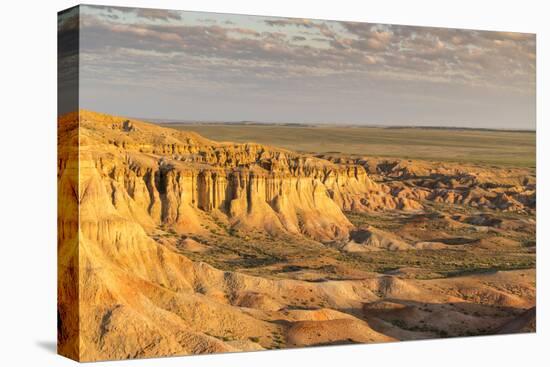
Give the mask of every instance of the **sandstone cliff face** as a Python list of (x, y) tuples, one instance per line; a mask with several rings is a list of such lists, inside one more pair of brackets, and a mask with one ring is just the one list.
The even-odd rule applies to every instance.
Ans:
[[(204, 138), (196, 134), (168, 129), (145, 123), (81, 110), (80, 117), (80, 158), (82, 169), (87, 169), (104, 185), (116, 213), (125, 218), (131, 218), (147, 231), (159, 226), (167, 226), (181, 233), (200, 233), (219, 226), (220, 218), (235, 230), (266, 232), (271, 235), (286, 234), (301, 236), (324, 242), (347, 240), (351, 226), (343, 211), (420, 210), (426, 201), (519, 212), (530, 212), (535, 210), (535, 186), (531, 176), (520, 170), (492, 170), (473, 166), (447, 165), (429, 166), (422, 162), (377, 160), (364, 158), (346, 159), (329, 156), (311, 156), (257, 144), (218, 143)], [(376, 179), (377, 183), (371, 179), (367, 171)]]
[(83, 112), (80, 127), (81, 163), (91, 170), (105, 185), (114, 207), (122, 216), (133, 218), (145, 228), (161, 225), (172, 226), (180, 232), (192, 233), (202, 231), (205, 223), (210, 221), (209, 214), (215, 212), (225, 215), (231, 227), (250, 230), (261, 230), (274, 235), (281, 232), (306, 236), (319, 241), (329, 241), (347, 238), (351, 225), (342, 210), (365, 210), (383, 207), (403, 208), (403, 199), (389, 195), (387, 190), (370, 180), (364, 168), (359, 165), (336, 164), (322, 159), (255, 144), (229, 144), (212, 142), (197, 135), (179, 132), (143, 123)]

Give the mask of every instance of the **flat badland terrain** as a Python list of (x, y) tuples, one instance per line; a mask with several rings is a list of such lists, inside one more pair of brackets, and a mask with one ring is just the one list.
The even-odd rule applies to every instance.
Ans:
[(215, 123), (166, 123), (161, 126), (196, 132), (208, 138), (219, 141), (230, 141), (243, 143), (252, 142), (280, 147), (295, 151), (323, 153), (338, 152), (345, 154), (377, 157), (390, 157), (402, 159), (413, 159), (530, 167), (535, 167), (536, 134), (532, 131), (514, 131), (470, 129), (424, 128), (396, 127), (392, 128), (322, 125), (315, 126), (294, 124), (288, 125), (275, 124)]
[[(151, 123), (84, 111), (60, 119), (60, 143), (66, 148), (60, 152), (59, 167), (60, 197), (64, 198), (60, 213), (60, 348), (82, 360), (134, 358), (163, 355), (241, 351), (353, 343), (365, 343), (535, 331), (536, 200), (535, 133), (434, 129), (391, 129), (352, 127), (201, 124), (170, 124), (168, 129)], [(80, 221), (70, 216), (77, 203), (80, 207)], [(71, 311), (77, 301), (81, 303), (78, 319)], [(80, 150), (69, 149), (78, 138)], [(80, 335), (73, 333), (79, 323)]]

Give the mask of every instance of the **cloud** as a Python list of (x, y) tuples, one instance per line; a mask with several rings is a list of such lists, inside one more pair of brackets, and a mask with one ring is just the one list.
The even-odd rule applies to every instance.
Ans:
[[(188, 57), (223, 59), (231, 68), (234, 60), (254, 62), (261, 66), (279, 68), (278, 76), (284, 78), (292, 74), (287, 70), (292, 65), (311, 68), (311, 74), (317, 74), (320, 68), (330, 73), (357, 72), (382, 73), (399, 78), (417, 78), (420, 71), (426, 80), (481, 84), (489, 84), (499, 79), (518, 79), (509, 83), (509, 87), (517, 87), (523, 74), (526, 85), (532, 82), (534, 49), (528, 45), (533, 39), (528, 35), (512, 35), (505, 33), (378, 25), (340, 22), (332, 23), (295, 19), (263, 20), (275, 30), (260, 32), (252, 28), (204, 23), (197, 25), (143, 23), (129, 24), (110, 22), (89, 17), (83, 23), (87, 33), (84, 49), (110, 53), (121, 48), (148, 50), (166, 54), (183, 53)], [(289, 26), (303, 27), (316, 30), (318, 37), (294, 35), (281, 29)], [(509, 72), (515, 68), (514, 76)]]
[(497, 91), (508, 90), (519, 95), (534, 95), (536, 50), (534, 35), (517, 33), (400, 26), (350, 22), (337, 22), (302, 19), (244, 17), (242, 22), (233, 16), (213, 15), (148, 9), (116, 8), (106, 7), (97, 12), (85, 13), (81, 20), (81, 47), (85, 79), (99, 84), (156, 85), (175, 91), (183, 86), (192, 87), (197, 91), (261, 90), (268, 85), (279, 91), (286, 90), (299, 79), (301, 88), (309, 86), (314, 89), (329, 88), (328, 81), (336, 77), (349, 82), (347, 93), (365, 93), (366, 86), (377, 87), (415, 81), (422, 85), (445, 85), (450, 88), (491, 89)]
[(281, 27), (292, 26), (308, 28), (312, 28), (316, 26), (314, 22), (314, 21), (307, 19), (291, 18), (287, 18), (289, 19), (267, 19), (263, 21), (268, 25), (273, 27), (277, 26)]
[[(181, 12), (173, 10), (145, 8), (139, 8), (123, 7), (99, 5), (83, 5), (82, 8), (94, 9), (102, 11), (102, 16), (111, 19), (119, 19), (121, 14), (123, 16), (130, 14), (132, 14), (139, 18), (155, 21), (157, 20), (166, 21), (181, 20), (182, 18)], [(120, 15), (114, 14), (119, 13)]]
[(156, 20), (157, 19), (168, 21), (169, 20), (181, 20), (182, 18), (180, 13), (176, 11), (160, 9), (153, 9), (139, 8), (135, 10), (137, 16), (143, 18)]

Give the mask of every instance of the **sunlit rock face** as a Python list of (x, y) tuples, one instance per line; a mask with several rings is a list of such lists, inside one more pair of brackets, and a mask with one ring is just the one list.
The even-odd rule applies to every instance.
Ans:
[[(443, 281), (407, 279), (409, 269), (403, 268), (394, 274), (356, 273), (352, 265), (345, 269), (355, 277), (334, 280), (325, 274), (322, 281), (272, 277), (268, 265), (265, 274), (248, 275), (241, 271), (221, 270), (203, 261), (191, 260), (192, 254), (208, 252), (209, 245), (192, 238), (223, 231), (224, 236), (212, 237), (222, 248), (235, 230), (244, 242), (250, 233), (277, 240), (259, 243), (264, 248), (293, 238), (293, 244), (315, 249), (320, 256), (341, 247), (342, 253), (363, 253), (371, 251), (414, 251), (422, 248), (445, 249), (451, 245), (433, 242), (414, 243), (372, 226), (354, 226), (343, 213), (398, 211), (415, 215), (427, 201), (453, 203), (520, 212), (534, 209), (534, 182), (517, 182), (509, 172), (498, 178), (494, 173), (476, 172), (476, 177), (463, 177), (455, 171), (421, 171), (425, 168), (356, 159), (342, 161), (326, 156), (314, 156), (256, 144), (216, 143), (196, 134), (163, 128), (152, 124), (85, 111), (61, 117), (59, 124), (58, 191), (59, 197), (59, 271), (58, 324), (59, 352), (81, 361), (269, 349), (348, 342), (378, 342), (439, 337), (438, 330), (457, 336), (474, 332), (475, 323), (459, 322), (473, 313), (458, 308), (446, 318), (426, 319), (435, 331), (407, 331), (383, 320), (401, 319), (416, 323), (419, 310), (405, 300), (422, 300), (421, 312), (437, 313), (443, 304), (460, 305), (466, 300), (474, 299), (523, 310), (535, 306), (534, 270), (496, 273), (483, 278), (457, 277)], [(456, 219), (468, 224), (503, 228), (506, 224), (480, 214), (461, 218), (433, 217), (429, 219), (457, 225)], [(488, 330), (495, 330), (517, 313), (511, 312), (492, 319), (482, 315), (477, 320)], [(486, 284), (514, 284), (510, 291), (500, 286), (493, 288)], [(456, 325), (437, 324), (443, 319), (456, 320)], [(332, 265), (318, 268), (332, 276)], [(392, 176), (411, 178), (394, 182)], [(158, 232), (171, 238), (159, 238)]]
[(256, 144), (217, 143), (192, 133), (180, 132), (140, 122), (82, 111), (80, 126), (80, 158), (82, 182), (101, 180), (110, 203), (115, 211), (128, 215), (144, 226), (167, 225), (184, 232), (201, 231), (198, 217), (216, 211), (223, 213), (235, 228), (257, 228), (273, 233), (281, 231), (302, 235), (320, 241), (343, 239), (348, 236), (351, 225), (342, 210), (374, 210), (382, 208), (417, 208), (400, 198), (389, 195), (389, 189), (371, 181), (363, 167), (355, 164), (339, 164), (323, 159)]

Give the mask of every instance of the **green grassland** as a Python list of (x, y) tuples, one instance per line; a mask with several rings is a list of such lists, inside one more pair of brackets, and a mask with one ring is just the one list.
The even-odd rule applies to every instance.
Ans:
[(365, 156), (462, 162), (523, 167), (534, 167), (536, 155), (536, 139), (535, 132), (461, 129), (416, 128), (343, 127), (329, 126), (282, 125), (272, 124), (263, 125), (257, 124), (181, 124), (170, 123), (163, 126), (196, 132), (207, 138), (218, 141), (245, 142), (256, 142), (262, 144), (276, 146), (296, 151), (321, 153), (334, 152)]
[[(208, 233), (201, 235), (192, 235), (193, 239), (207, 247), (208, 251), (197, 253), (180, 248), (177, 244), (184, 236), (160, 230), (153, 238), (162, 237), (175, 245), (177, 251), (195, 261), (205, 262), (220, 269), (240, 272), (252, 275), (266, 277), (303, 279), (304, 273), (309, 273), (308, 280), (317, 281), (331, 279), (341, 279), (362, 278), (367, 273), (384, 273), (402, 268), (422, 269), (422, 273), (412, 276), (418, 278), (434, 278), (495, 271), (534, 268), (536, 264), (536, 254), (534, 250), (535, 232), (528, 228), (516, 231), (503, 231), (486, 228), (480, 231), (480, 227), (470, 226), (455, 228), (441, 226), (441, 222), (427, 219), (417, 226), (425, 229), (421, 231), (406, 231), (404, 226), (412, 219), (424, 213), (410, 213), (397, 211), (371, 213), (345, 213), (355, 226), (370, 225), (397, 234), (403, 238), (415, 237), (419, 241), (430, 241), (431, 233), (439, 232), (452, 244), (454, 239), (467, 240), (458, 245), (446, 249), (432, 250), (378, 251), (355, 253), (343, 251), (338, 243), (328, 243), (324, 244), (298, 237), (288, 235), (272, 236), (259, 231), (229, 231), (223, 225), (216, 229), (210, 228)], [(480, 241), (498, 239), (499, 236), (515, 242), (511, 245), (486, 247), (479, 246)], [(426, 213), (456, 213), (458, 207), (450, 205), (427, 208)], [(530, 215), (490, 212), (496, 218), (519, 220), (529, 219)], [(471, 213), (477, 212), (473, 209), (464, 209)]]

